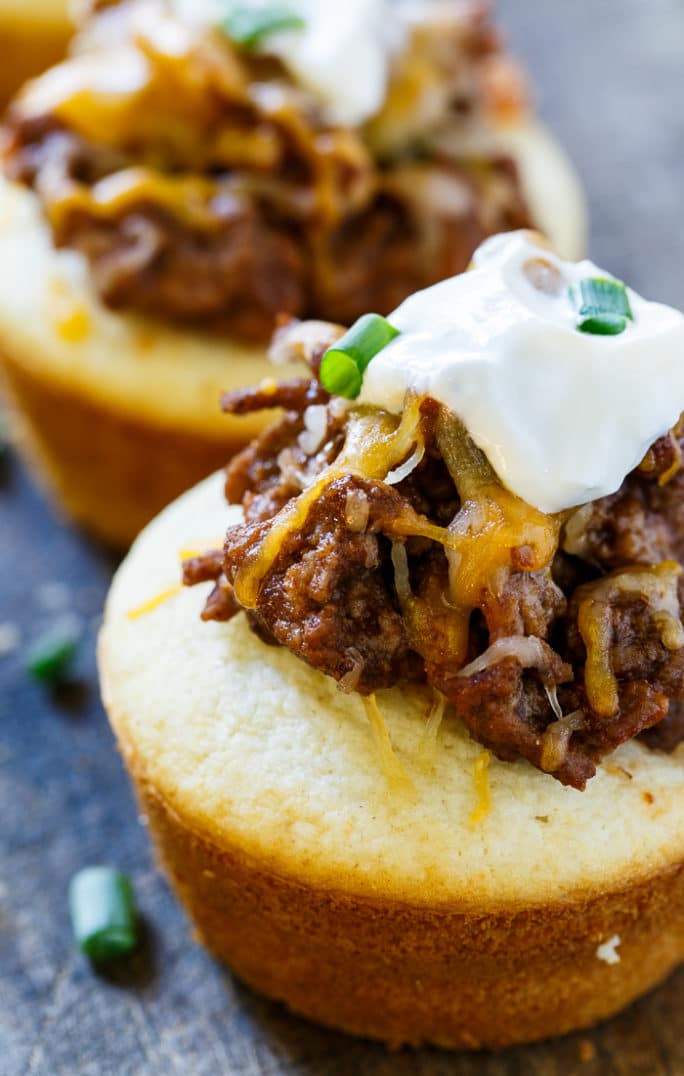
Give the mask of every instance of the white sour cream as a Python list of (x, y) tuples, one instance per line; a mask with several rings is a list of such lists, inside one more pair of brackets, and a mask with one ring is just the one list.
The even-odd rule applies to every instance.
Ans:
[[(279, 57), (299, 84), (318, 97), (332, 121), (351, 126), (361, 124), (380, 110), (386, 97), (392, 56), (404, 44), (408, 31), (407, 21), (391, 0), (285, 0), (286, 7), (302, 17), (305, 25), (300, 29), (269, 35), (263, 42), (258, 51)], [(175, 9), (186, 18), (194, 21), (217, 22), (229, 5), (218, 0), (173, 0)], [(272, 6), (272, 0), (241, 0), (241, 6), (256, 9)]]
[(278, 55), (298, 81), (322, 100), (331, 118), (339, 123), (352, 126), (364, 122), (379, 111), (385, 100), (392, 54), (402, 45), (405, 29), (392, 0), (338, 0), (334, 4), (328, 0), (299, 0), (293, 5), (303, 16), (307, 26), (299, 32), (273, 36), (263, 48)]
[[(476, 444), (484, 451), (502, 483), (528, 503), (551, 514), (615, 492), (655, 440), (673, 427), (684, 407), (684, 315), (673, 308), (647, 301), (628, 289), (634, 320), (620, 336), (597, 336), (577, 331), (577, 311), (569, 296), (569, 286), (585, 277), (610, 276), (589, 261), (565, 262), (535, 244), (525, 232), (493, 237), (476, 252), (473, 270), (409, 297), (388, 319), (402, 334), (372, 360), (366, 372), (360, 400), (400, 413), (408, 390), (433, 397), (459, 416)], [(556, 295), (537, 289), (525, 269), (526, 264), (542, 257), (562, 275), (562, 286)]]

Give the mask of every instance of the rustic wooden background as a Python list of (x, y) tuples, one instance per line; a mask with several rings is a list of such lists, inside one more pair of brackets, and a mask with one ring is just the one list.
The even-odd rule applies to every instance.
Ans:
[[(66, 527), (51, 512), (15, 460), (10, 460), (0, 490), (0, 1025), (0, 1075), (7, 1076), (371, 1076), (684, 1076), (684, 972), (601, 1030), (499, 1055), (455, 1056), (429, 1050), (388, 1055), (383, 1048), (317, 1029), (250, 994), (191, 942), (186, 921), (151, 863), (148, 844), (97, 697), (93, 646), (99, 612), (113, 566), (113, 560)], [(684, 2), (669, 0), (499, 0), (499, 12), (519, 53), (526, 58), (538, 85), (541, 110), (572, 151), (590, 191), (594, 258), (651, 295), (684, 305), (680, 267), (684, 259), (684, 111)], [(132, 874), (148, 929), (144, 950), (118, 979), (97, 979), (71, 945), (65, 893), (70, 875), (82, 865), (98, 861), (115, 862)], [(76, 683), (53, 696), (28, 681), (22, 669), (22, 649), (45, 625), (63, 616), (78, 617), (86, 635)]]

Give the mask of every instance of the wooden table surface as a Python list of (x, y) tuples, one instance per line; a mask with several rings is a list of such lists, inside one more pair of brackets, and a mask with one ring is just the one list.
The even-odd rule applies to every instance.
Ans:
[[(15, 460), (11, 460), (0, 490), (0, 1061), (1, 1076), (412, 1076), (645, 1076), (684, 1075), (684, 972), (600, 1030), (498, 1055), (454, 1055), (428, 1050), (388, 1054), (383, 1048), (318, 1029), (253, 996), (191, 942), (186, 920), (152, 865), (148, 843), (98, 699), (93, 648), (99, 613), (113, 566), (111, 558), (57, 520)], [(591, 195), (594, 258), (652, 296), (684, 305), (680, 268), (684, 255), (684, 109), (684, 2), (672, 0), (500, 0), (499, 11), (518, 52), (525, 57), (536, 79), (541, 110), (573, 153)], [(148, 929), (144, 949), (118, 979), (97, 979), (72, 947), (66, 905), (68, 879), (80, 866), (97, 861), (115, 862), (132, 875)], [(62, 616), (77, 616), (86, 634), (76, 684), (53, 696), (25, 678), (21, 650), (43, 627)]]

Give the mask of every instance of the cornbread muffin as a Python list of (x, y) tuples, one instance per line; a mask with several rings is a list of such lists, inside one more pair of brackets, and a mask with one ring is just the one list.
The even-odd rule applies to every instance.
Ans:
[(64, 56), (73, 27), (68, 15), (68, 0), (0, 0), (0, 54), (3, 60), (0, 70), (0, 108), (4, 108), (11, 97), (27, 79), (39, 74)]
[[(454, 1047), (500, 1046), (562, 1033), (609, 1015), (655, 983), (684, 958), (684, 753), (684, 625), (682, 621), (684, 546), (684, 313), (644, 299), (589, 261), (564, 262), (528, 231), (492, 237), (476, 251), (471, 270), (411, 296), (386, 318), (369, 313), (349, 329), (295, 321), (278, 330), (272, 355), (304, 359), (311, 377), (282, 382), (272, 392), (242, 388), (223, 397), (227, 414), (249, 414), (278, 401), (286, 413), (231, 461), (225, 473), (186, 495), (145, 531), (117, 575), (107, 606), (99, 653), (104, 700), (164, 864), (206, 945), (252, 985), (316, 1020), (394, 1043), (427, 1041)], [(187, 592), (174, 583), (181, 559)]]
[(0, 308), (0, 360), (21, 444), (41, 476), (75, 520), (109, 543), (125, 547), (155, 511), (211, 472), (264, 425), (264, 415), (235, 419), (221, 415), (218, 404), (222, 391), (274, 375), (263, 348), (198, 332), (188, 333), (176, 327), (134, 315), (121, 316), (106, 309), (93, 290), (84, 259), (75, 251), (55, 250), (33, 193), (0, 179), (0, 271), (4, 280)]
[(145, 530), (120, 570), (109, 598), (100, 647), (104, 700), (164, 866), (204, 943), (250, 985), (312, 1019), (393, 1043), (429, 1041), (452, 1047), (500, 1046), (561, 1033), (607, 1017), (660, 980), (684, 957), (684, 755), (660, 755), (634, 740), (611, 754), (582, 794), (523, 763), (489, 762), (489, 810), (484, 809), (476, 777), (481, 750), (454, 715), (445, 717), (432, 749), (426, 749), (424, 714), (430, 698), (422, 689), (393, 688), (378, 698), (406, 783), (388, 778), (360, 697), (338, 693), (332, 680), (252, 634), (244, 619), (198, 625), (208, 585), (176, 593), (142, 615), (141, 604), (169, 591), (185, 551), (218, 542), (229, 520), (218, 475), (185, 496)]
[[(26, 86), (9, 110), (3, 170), (13, 184), (0, 191), (1, 245), (10, 282), (0, 301), (0, 354), (31, 457), (71, 514), (106, 539), (123, 544), (167, 501), (218, 466), (265, 421), (222, 424), (206, 402), (219, 389), (257, 383), (268, 374), (264, 352), (280, 314), (350, 322), (370, 308), (384, 313), (416, 289), (464, 269), (480, 239), (496, 231), (537, 224), (568, 254), (575, 255), (585, 239), (580, 187), (564, 155), (533, 119), (523, 79), (479, 3), (398, 4), (385, 19), (387, 0), (362, 0), (335, 10), (316, 0), (301, 0), (302, 13), (288, 30), (244, 36), (244, 18), (254, 18), (254, 4), (241, 4), (241, 31), (214, 0), (132, 0), (84, 3), (69, 59)], [(359, 56), (357, 78), (349, 80), (345, 66), (349, 55)], [(17, 213), (27, 233), (17, 257)]]

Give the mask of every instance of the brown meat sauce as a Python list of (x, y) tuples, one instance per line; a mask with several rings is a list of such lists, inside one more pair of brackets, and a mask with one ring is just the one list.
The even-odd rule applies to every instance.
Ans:
[[(476, 585), (466, 617), (454, 604), (448, 549), (435, 539), (464, 508), (454, 480), (440, 450), (440, 407), (430, 399), (420, 403), (419, 430), (426, 452), (410, 475), (394, 485), (333, 465), (343, 452), (355, 410), (328, 396), (315, 379), (238, 392), (224, 398), (224, 408), (233, 414), (280, 404), (287, 414), (231, 462), (226, 477), (227, 500), (243, 506), (245, 522), (229, 529), (223, 550), (185, 563), (185, 583), (216, 580), (203, 617), (226, 621), (243, 608), (234, 590), (277, 526), (282, 534), (246, 612), (251, 626), (266, 642), (282, 646), (337, 681), (342, 689), (366, 694), (404, 682), (424, 683), (448, 699), (472, 737), (505, 761), (522, 757), (578, 790), (594, 775), (597, 761), (620, 744), (642, 734), (651, 747), (670, 751), (684, 736), (684, 631), (680, 623), (681, 561), (684, 556), (684, 472), (672, 466), (680, 457), (683, 431), (678, 427), (655, 445), (639, 468), (629, 475), (618, 492), (558, 519), (547, 564), (529, 546), (509, 547)], [(275, 349), (307, 359), (314, 372), (337, 327), (292, 325), (281, 330)], [(324, 427), (314, 451), (306, 439), (307, 410), (313, 407)], [(316, 495), (295, 524), (282, 531), (282, 521), (314, 487)], [(486, 565), (494, 564), (484, 538), (474, 539)]]

